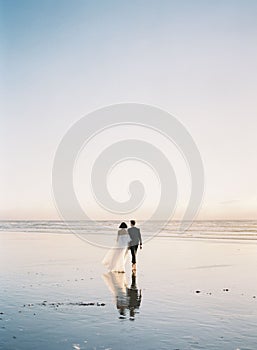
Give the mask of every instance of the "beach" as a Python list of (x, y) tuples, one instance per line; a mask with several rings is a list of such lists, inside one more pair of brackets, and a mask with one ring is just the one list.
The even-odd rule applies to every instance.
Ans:
[(125, 274), (108, 274), (101, 262), (107, 250), (87, 243), (75, 235), (71, 234), (20, 232), (0, 232), (0, 264), (1, 268), (0, 315), (0, 349), (9, 350), (50, 349), (100, 349), (111, 350), (136, 349), (178, 349), (182, 350), (193, 349), (255, 350), (257, 346), (257, 283), (256, 279), (257, 257), (257, 247), (256, 240), (239, 239), (212, 239), (181, 237), (157, 237), (144, 244), (142, 251), (138, 251), (138, 266), (136, 275), (132, 276), (130, 261), (127, 262)]
[(54, 0), (0, 0), (1, 75), (0, 91), (2, 95), (0, 143), (1, 170), (0, 185), (0, 350), (257, 350), (257, 119), (256, 115), (257, 69), (257, 0), (212, 1), (194, 0), (133, 1)]

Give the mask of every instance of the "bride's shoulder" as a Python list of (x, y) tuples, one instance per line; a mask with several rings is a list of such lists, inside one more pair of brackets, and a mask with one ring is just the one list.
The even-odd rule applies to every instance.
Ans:
[(118, 232), (119, 235), (127, 234), (127, 229), (119, 229)]

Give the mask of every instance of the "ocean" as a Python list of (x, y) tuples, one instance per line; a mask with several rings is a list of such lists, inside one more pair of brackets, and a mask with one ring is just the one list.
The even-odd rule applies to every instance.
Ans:
[[(136, 226), (140, 227), (142, 223), (144, 228), (143, 236), (150, 239), (153, 235), (157, 235), (160, 237), (174, 237), (211, 238), (215, 238), (220, 239), (224, 238), (233, 239), (257, 239), (257, 220), (214, 220), (194, 221), (190, 227), (184, 232), (180, 232), (181, 221), (175, 220), (177, 221), (171, 221), (167, 224), (161, 221), (138, 222)], [(9, 231), (37, 233), (54, 233), (59, 234), (74, 233), (84, 235), (116, 235), (116, 234), (120, 221), (115, 220), (84, 221), (71, 221), (67, 222), (63, 221), (29, 220), (8, 220), (4, 221), (0, 221), (0, 231)]]

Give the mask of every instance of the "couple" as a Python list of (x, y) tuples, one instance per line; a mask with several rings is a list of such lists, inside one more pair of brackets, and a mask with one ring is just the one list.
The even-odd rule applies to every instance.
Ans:
[(121, 223), (119, 227), (116, 243), (116, 246), (109, 251), (107, 253), (103, 260), (103, 264), (107, 267), (109, 271), (116, 272), (120, 272), (125, 273), (125, 265), (127, 258), (128, 250), (130, 250), (132, 258), (132, 270), (136, 272), (136, 255), (139, 243), (142, 250), (142, 240), (141, 236), (140, 229), (135, 226), (136, 222), (132, 219), (130, 222), (131, 226), (127, 231), (127, 224), (124, 222)]

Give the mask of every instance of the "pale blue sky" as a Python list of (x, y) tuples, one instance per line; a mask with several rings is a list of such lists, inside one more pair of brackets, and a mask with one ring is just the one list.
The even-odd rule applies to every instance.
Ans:
[(58, 218), (51, 194), (51, 170), (55, 151), (62, 137), (71, 125), (88, 112), (103, 106), (121, 102), (137, 102), (159, 106), (177, 117), (187, 128), (195, 140), (202, 155), (206, 172), (205, 202), (198, 218), (257, 218), (257, 166), (256, 162), (257, 140), (256, 134), (257, 126), (257, 69), (257, 1), (108, 1), (7, 1), (1, 1), (1, 42), (3, 107), (1, 113), (1, 162), (4, 170), (1, 175), (0, 219), (51, 219)]

